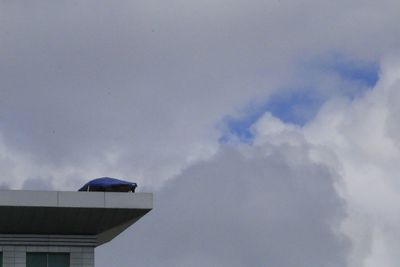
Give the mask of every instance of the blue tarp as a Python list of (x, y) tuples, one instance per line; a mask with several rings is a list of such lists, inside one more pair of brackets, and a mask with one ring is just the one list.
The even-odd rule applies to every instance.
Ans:
[(129, 189), (134, 192), (134, 191), (137, 186), (137, 184), (132, 182), (124, 181), (119, 179), (108, 177), (104, 177), (100, 178), (94, 179), (85, 184), (82, 188), (79, 189), (79, 191), (91, 191), (90, 188), (96, 188), (101, 190), (95, 190), (98, 191), (113, 191), (110, 189), (117, 187), (124, 187)]

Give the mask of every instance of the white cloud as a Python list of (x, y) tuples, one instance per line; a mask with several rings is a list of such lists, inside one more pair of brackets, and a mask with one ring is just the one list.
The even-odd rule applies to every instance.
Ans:
[(345, 204), (335, 191), (334, 184), (336, 177), (327, 166), (313, 162), (308, 155), (309, 146), (305, 143), (298, 144), (268, 142), (262, 145), (254, 147), (244, 146), (240, 148), (222, 146), (217, 154), (209, 160), (193, 165), (184, 171), (156, 195), (155, 209), (124, 234), (109, 244), (97, 249), (97, 260), (96, 265), (100, 267), (114, 265), (123, 267), (135, 264), (139, 266), (242, 266), (313, 267), (328, 266), (332, 267), (345, 266), (349, 244), (345, 237), (339, 233), (340, 223), (345, 216)]
[(312, 159), (328, 166), (342, 177), (336, 183), (338, 192), (346, 201), (348, 212), (348, 217), (343, 223), (342, 229), (351, 238), (353, 247), (349, 260), (349, 266), (353, 267), (358, 266), (368, 267), (377, 266), (397, 266), (400, 260), (397, 252), (400, 247), (398, 224), (400, 220), (398, 213), (400, 206), (400, 194), (398, 177), (400, 157), (399, 136), (398, 131), (400, 123), (398, 114), (398, 110), (400, 78), (398, 64), (393, 64), (397, 61), (392, 59), (383, 63), (380, 80), (374, 89), (365, 93), (362, 97), (352, 100), (341, 98), (332, 99), (322, 107), (317, 117), (303, 128), (299, 128), (281, 123), (276, 119), (267, 114), (255, 127), (258, 136), (256, 140), (256, 144), (278, 139), (282, 143), (293, 143), (304, 138), (311, 148), (310, 154)]

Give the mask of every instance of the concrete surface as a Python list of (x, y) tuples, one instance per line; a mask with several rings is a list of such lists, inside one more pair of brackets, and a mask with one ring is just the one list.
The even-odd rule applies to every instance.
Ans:
[(0, 234), (27, 235), (85, 235), (96, 236), (97, 246), (109, 241), (138, 220), (152, 209), (153, 205), (153, 195), (150, 193), (125, 193), (103, 192), (79, 192), (47, 191), (29, 191), (5, 190), (0, 192)]

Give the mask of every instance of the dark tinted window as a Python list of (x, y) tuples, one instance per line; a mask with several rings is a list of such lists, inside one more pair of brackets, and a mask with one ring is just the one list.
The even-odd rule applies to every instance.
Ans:
[(27, 253), (27, 267), (69, 267), (69, 254), (65, 253)]

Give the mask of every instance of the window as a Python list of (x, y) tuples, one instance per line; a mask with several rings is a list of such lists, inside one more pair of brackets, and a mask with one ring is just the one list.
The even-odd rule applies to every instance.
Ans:
[(3, 261), (2, 252), (0, 252), (0, 267), (4, 266), (3, 265)]
[(68, 253), (27, 253), (26, 262), (27, 260), (27, 267), (69, 267), (69, 258), (70, 258)]

